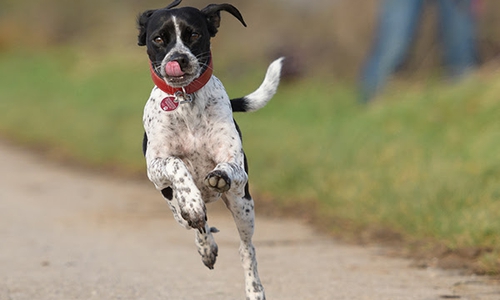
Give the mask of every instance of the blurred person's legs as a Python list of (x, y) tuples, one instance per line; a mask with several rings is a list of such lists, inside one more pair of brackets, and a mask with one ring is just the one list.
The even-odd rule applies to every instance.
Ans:
[(412, 42), (422, 9), (425, 0), (383, 0), (380, 7), (375, 38), (368, 58), (362, 70), (360, 81), (361, 97), (361, 101), (366, 102), (370, 101), (385, 84), (390, 76), (405, 59), (408, 49)]
[(439, 0), (439, 21), (441, 38), (443, 45), (443, 57), (446, 65), (452, 78), (459, 78), (463, 76), (477, 64), (477, 57), (475, 35), (475, 22), (473, 14), (471, 0)]

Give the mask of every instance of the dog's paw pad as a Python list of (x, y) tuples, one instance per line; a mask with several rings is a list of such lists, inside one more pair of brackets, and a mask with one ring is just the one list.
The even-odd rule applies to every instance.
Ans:
[(205, 184), (209, 187), (214, 189), (222, 193), (227, 191), (230, 189), (231, 181), (225, 172), (217, 170), (211, 172), (206, 176), (205, 180)]

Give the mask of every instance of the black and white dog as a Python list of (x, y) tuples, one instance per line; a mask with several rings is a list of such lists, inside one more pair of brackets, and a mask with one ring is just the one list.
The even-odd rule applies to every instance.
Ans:
[(263, 107), (276, 92), (279, 82), (282, 63), (282, 57), (269, 66), (263, 84), (254, 92), (242, 98), (230, 100), (222, 84), (212, 73), (212, 59), (209, 40), (216, 35), (220, 24), (220, 11), (227, 11), (246, 26), (240, 12), (230, 4), (211, 4), (201, 10), (191, 7), (175, 8), (182, 0), (176, 0), (163, 9), (145, 11), (138, 19), (139, 30), (138, 45), (147, 47), (152, 76), (155, 86), (145, 106), (143, 120), (145, 131), (143, 146), (148, 176), (166, 200), (177, 222), (188, 229), (196, 229), (195, 241), (204, 264), (212, 270), (216, 260), (218, 249), (212, 234), (218, 230), (208, 225), (205, 204), (222, 198), (234, 218), (240, 237), (240, 254), (245, 276), (246, 299), (265, 299), (264, 290), (258, 275), (255, 251), (252, 241), (254, 229), (254, 202), (249, 193), (246, 158), (243, 150), (240, 131), (232, 116), (233, 112), (255, 111)]

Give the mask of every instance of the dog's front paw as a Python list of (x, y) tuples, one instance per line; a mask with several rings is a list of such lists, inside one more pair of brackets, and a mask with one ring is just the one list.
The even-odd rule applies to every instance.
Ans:
[(196, 209), (192, 208), (189, 208), (181, 209), (181, 217), (187, 222), (190, 227), (195, 229), (199, 229), (204, 227), (207, 219), (206, 214), (205, 208), (204, 206), (201, 208)]
[(205, 225), (207, 219), (206, 212), (206, 208), (199, 194), (199, 192), (187, 189), (178, 189), (174, 199), (178, 199), (179, 208), (181, 217), (188, 223), (189, 227), (196, 229), (202, 229)]
[(209, 187), (214, 189), (221, 193), (225, 192), (229, 190), (231, 185), (231, 180), (225, 172), (218, 170), (214, 170), (207, 175), (205, 179), (205, 184)]

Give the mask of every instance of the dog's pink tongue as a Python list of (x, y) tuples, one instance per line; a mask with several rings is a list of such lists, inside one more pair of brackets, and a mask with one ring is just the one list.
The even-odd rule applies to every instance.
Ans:
[(178, 62), (176, 61), (171, 61), (167, 63), (165, 69), (167, 75), (169, 76), (178, 77), (184, 75), (184, 72), (182, 71), (180, 66)]

